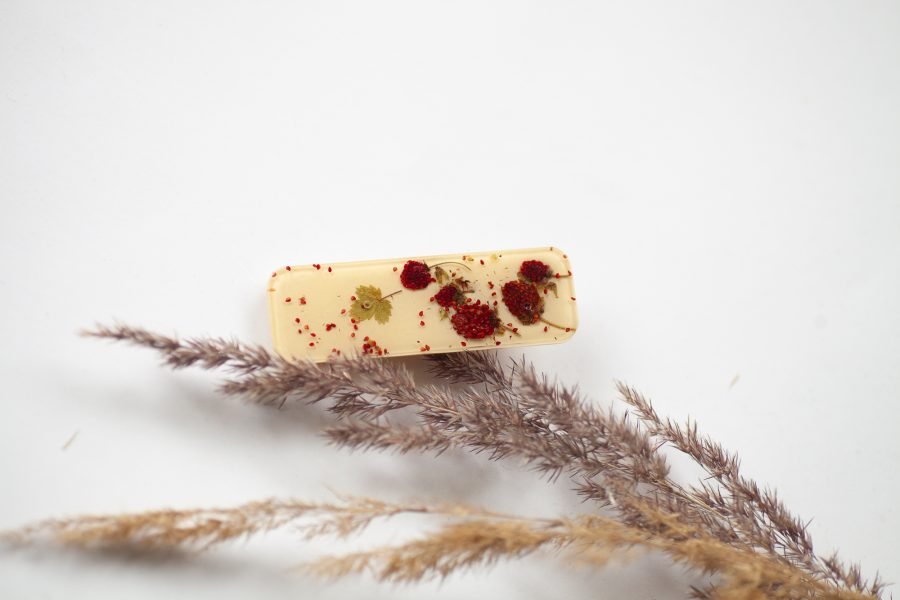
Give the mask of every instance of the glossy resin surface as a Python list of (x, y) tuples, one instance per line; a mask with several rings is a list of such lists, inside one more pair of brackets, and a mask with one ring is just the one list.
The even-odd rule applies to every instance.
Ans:
[(568, 256), (555, 247), (538, 248), (341, 263), (318, 263), (285, 266), (271, 273), (268, 290), (274, 348), (283, 358), (322, 361), (333, 355), (362, 353), (380, 356), (397, 356), (555, 343), (571, 338), (577, 327), (576, 298)]

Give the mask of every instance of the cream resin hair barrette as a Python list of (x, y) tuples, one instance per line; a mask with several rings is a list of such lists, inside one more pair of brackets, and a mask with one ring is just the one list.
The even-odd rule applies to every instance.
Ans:
[(333, 356), (359, 353), (378, 356), (399, 356), (557, 343), (572, 337), (577, 325), (576, 299), (568, 256), (554, 246), (528, 249), (325, 264), (288, 265), (271, 273), (268, 290), (274, 348), (283, 358), (324, 361)]

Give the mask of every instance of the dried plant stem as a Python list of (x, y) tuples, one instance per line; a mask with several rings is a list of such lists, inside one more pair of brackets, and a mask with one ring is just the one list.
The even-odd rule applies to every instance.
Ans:
[[(573, 478), (581, 494), (612, 508), (616, 524), (644, 540), (639, 545), (664, 552), (676, 560), (724, 576), (724, 582), (713, 589), (694, 591), (698, 596), (755, 598), (764, 597), (879, 597), (884, 587), (877, 577), (867, 583), (856, 566), (846, 567), (835, 557), (817, 557), (803, 522), (787, 510), (775, 494), (741, 475), (737, 458), (698, 432), (694, 423), (684, 427), (659, 417), (648, 400), (623, 384), (618, 389), (631, 413), (600, 409), (583, 399), (577, 389), (559, 385), (522, 360), (505, 369), (494, 353), (459, 353), (432, 357), (432, 370), (448, 384), (420, 386), (400, 363), (361, 357), (340, 358), (324, 364), (286, 361), (259, 348), (221, 340), (179, 340), (124, 326), (94, 330), (87, 335), (127, 341), (159, 351), (170, 366), (225, 367), (235, 375), (221, 386), (223, 391), (262, 404), (282, 404), (288, 400), (327, 401), (338, 422), (324, 432), (332, 442), (354, 448), (441, 452), (450, 448), (462, 448), (494, 458), (517, 457), (551, 478), (566, 474)], [(702, 549), (719, 548), (718, 556), (740, 557), (745, 565), (763, 565), (770, 578), (759, 578), (744, 596), (722, 595), (739, 581), (751, 581), (714, 561), (715, 555), (686, 549), (702, 541)], [(661, 446), (667, 444), (687, 454), (711, 475), (709, 479), (686, 487), (672, 478)], [(471, 560), (457, 557), (430, 563), (428, 569), (441, 575)], [(402, 578), (387, 559), (368, 558), (358, 564), (378, 565), (387, 578)], [(477, 552), (475, 540), (467, 542), (479, 562), (495, 556), (491, 542)], [(399, 425), (391, 417), (401, 411), (414, 413), (416, 425)], [(344, 569), (356, 570), (354, 559), (347, 558)], [(409, 558), (426, 548), (411, 546)], [(530, 551), (527, 543), (510, 553)]]
[[(632, 388), (620, 383), (618, 389), (622, 398), (633, 410), (651, 441), (633, 446), (630, 455), (642, 461), (647, 457), (641, 453), (652, 447), (651, 453), (658, 458), (660, 445), (667, 443), (693, 458), (720, 487), (715, 487), (707, 479), (694, 486), (683, 487), (669, 478), (667, 471), (656, 469), (637, 474), (640, 482), (650, 486), (649, 490), (660, 507), (702, 526), (705, 530), (730, 543), (764, 550), (772, 557), (788, 564), (802, 564), (812, 573), (864, 594), (879, 596), (884, 586), (877, 577), (871, 582), (865, 581), (857, 565), (845, 566), (836, 556), (820, 557), (815, 554), (805, 523), (786, 509), (774, 491), (761, 489), (759, 485), (740, 474), (740, 460), (717, 443), (699, 434), (695, 422), (683, 427), (669, 419), (662, 420), (647, 399)], [(585, 403), (576, 392), (551, 383), (524, 361), (516, 365), (511, 376), (504, 380), (502, 367), (494, 352), (439, 355), (431, 358), (435, 367), (432, 372), (453, 382), (491, 385), (511, 393), (519, 383), (520, 397), (527, 406), (559, 408), (555, 413), (560, 421), (580, 425), (588, 423), (586, 438), (603, 430), (580, 414)], [(588, 478), (580, 487), (586, 496), (598, 499), (610, 494), (609, 484), (602, 485)], [(633, 514), (626, 508), (622, 510), (624, 519), (639, 520), (640, 515)], [(614, 432), (619, 439), (629, 439), (621, 432)], [(607, 421), (614, 422), (615, 418), (611, 413)]]
[(743, 537), (747, 542), (787, 561), (802, 564), (813, 573), (862, 593), (878, 594), (880, 587), (878, 580), (869, 585), (863, 580), (858, 566), (845, 567), (836, 557), (821, 558), (815, 555), (806, 524), (788, 510), (773, 490), (763, 489), (754, 481), (741, 475), (739, 458), (725, 450), (719, 443), (699, 434), (695, 421), (682, 426), (669, 419), (661, 419), (649, 400), (632, 388), (622, 383), (617, 383), (622, 399), (633, 408), (636, 414), (651, 435), (669, 444), (694, 459), (720, 487), (716, 488), (706, 482), (692, 491), (697, 502), (709, 507), (738, 525)]
[(524, 556), (540, 549), (563, 550), (582, 562), (603, 566), (611, 559), (626, 560), (636, 555), (632, 550), (657, 551), (686, 566), (718, 575), (721, 579), (716, 588), (716, 598), (827, 598), (854, 600), (865, 597), (814, 579), (801, 570), (708, 537), (700, 536), (676, 519), (645, 505), (644, 509), (655, 524), (656, 534), (600, 516), (584, 516), (571, 519), (536, 519), (496, 513), (462, 505), (391, 504), (368, 498), (346, 497), (335, 503), (313, 503), (272, 499), (228, 508), (154, 511), (119, 515), (92, 515), (60, 520), (49, 520), (1, 535), (4, 541), (23, 544), (49, 537), (63, 544), (87, 548), (127, 547), (140, 550), (207, 549), (213, 545), (292, 525), (306, 538), (327, 535), (346, 536), (356, 533), (375, 520), (413, 512), (452, 519), (450, 523), (427, 535), (398, 545), (321, 559), (306, 567), (317, 575), (335, 577), (368, 570), (381, 580), (412, 582), (436, 576), (444, 577), (460, 569)]
[(81, 331), (84, 336), (131, 342), (136, 345), (157, 350), (164, 358), (167, 365), (173, 368), (183, 368), (191, 366), (199, 366), (205, 369), (213, 369), (225, 367), (240, 373), (247, 373), (276, 366), (277, 359), (261, 346), (247, 345), (236, 341), (219, 338), (195, 338), (183, 340), (154, 333), (144, 329), (117, 324), (112, 326), (97, 325), (94, 329)]
[(461, 505), (394, 504), (371, 498), (340, 496), (337, 502), (323, 503), (273, 499), (252, 502), (229, 508), (162, 510), (110, 515), (86, 515), (65, 519), (50, 519), (15, 530), (0, 533), (0, 540), (14, 545), (35, 542), (47, 537), (63, 544), (84, 547), (128, 546), (147, 550), (185, 548), (207, 549), (215, 545), (241, 537), (247, 537), (293, 524), (307, 538), (323, 535), (347, 536), (363, 529), (373, 520), (407, 513), (423, 513), (459, 517), (477, 514), (483, 517), (498, 516), (494, 513)]

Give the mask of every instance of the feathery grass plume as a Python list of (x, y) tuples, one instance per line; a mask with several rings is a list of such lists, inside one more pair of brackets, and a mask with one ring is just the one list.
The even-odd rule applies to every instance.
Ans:
[(412, 451), (427, 452), (433, 451), (439, 454), (452, 447), (453, 442), (442, 436), (441, 432), (426, 424), (409, 426), (383, 422), (376, 422), (357, 419), (345, 419), (323, 429), (323, 433), (334, 445), (351, 449), (366, 450), (391, 450), (404, 454)]
[[(560, 385), (539, 374), (534, 367), (523, 360), (512, 364), (511, 373), (503, 384), (491, 394), (478, 391), (480, 405), (490, 405), (492, 397), (505, 394), (538, 425), (517, 448), (519, 454), (552, 476), (567, 472), (576, 479), (579, 492), (584, 496), (612, 507), (624, 521), (636, 526), (641, 525), (642, 516), (626, 502), (617, 501), (618, 495), (644, 495), (661, 509), (680, 516), (700, 529), (725, 541), (736, 543), (740, 541), (727, 520), (707, 507), (697, 502), (692, 490), (684, 488), (670, 478), (665, 458), (658, 450), (658, 445), (628, 414), (616, 415), (611, 408), (604, 411), (597, 409), (581, 398), (577, 390)], [(474, 354), (466, 361), (450, 358), (437, 363), (462, 363), (473, 368), (468, 381), (485, 373), (492, 384), (502, 383), (495, 375), (496, 360)], [(523, 452), (542, 438), (549, 439), (551, 449), (541, 448), (533, 453)], [(463, 365), (458, 364), (448, 371), (447, 379), (454, 382), (460, 380), (458, 373)], [(548, 457), (556, 457), (557, 464), (549, 464)]]
[[(620, 418), (621, 429), (605, 436), (634, 444), (626, 453), (639, 466), (660, 459), (659, 468), (635, 474), (634, 481), (648, 485), (650, 493), (660, 507), (700, 524), (723, 540), (763, 549), (776, 559), (789, 563), (803, 563), (811, 572), (864, 594), (879, 596), (884, 587), (877, 576), (872, 582), (865, 582), (858, 565), (844, 566), (836, 556), (824, 558), (816, 556), (805, 524), (787, 510), (774, 491), (761, 489), (757, 483), (740, 475), (738, 458), (724, 449), (721, 445), (699, 434), (695, 423), (682, 427), (669, 419), (661, 420), (649, 401), (632, 388), (620, 383), (618, 388), (623, 400), (634, 410), (645, 436), (635, 435), (627, 424), (628, 412)], [(518, 385), (522, 405), (544, 410), (543, 415), (553, 423), (566, 423), (556, 430), (572, 434), (572, 425), (585, 431), (585, 438), (602, 440), (604, 429), (615, 428), (618, 420), (611, 411), (599, 424), (583, 413), (591, 410), (575, 389), (568, 389), (552, 382), (524, 360), (513, 364), (512, 374), (505, 380), (497, 376), (499, 362), (495, 353), (465, 353), (465, 359), (453, 354), (431, 358), (435, 366), (432, 372), (453, 382), (494, 384), (507, 392)], [(726, 492), (704, 481), (686, 488), (670, 480), (662, 455), (657, 451), (662, 443), (669, 443), (695, 460)], [(579, 486), (585, 496), (600, 499), (611, 494), (608, 488), (589, 478)], [(624, 518), (635, 518), (626, 507), (619, 506)], [(655, 440), (647, 445), (646, 434)]]
[(505, 368), (497, 352), (476, 351), (474, 352), (457, 352), (445, 354), (430, 354), (425, 356), (429, 363), (429, 372), (436, 376), (453, 383), (466, 384), (487, 385), (495, 388), (508, 390), (512, 388), (512, 376)]
[[(737, 458), (698, 433), (695, 425), (682, 426), (660, 419), (646, 399), (624, 385), (619, 390), (632, 413), (618, 416), (612, 409), (600, 410), (583, 399), (577, 389), (558, 385), (523, 360), (505, 368), (494, 353), (461, 353), (432, 357), (432, 371), (450, 385), (418, 386), (407, 369), (397, 362), (359, 357), (339, 358), (323, 364), (286, 361), (262, 349), (219, 340), (191, 340), (184, 342), (125, 326), (98, 329), (88, 335), (132, 342), (161, 352), (170, 366), (224, 367), (234, 373), (221, 389), (261, 404), (280, 404), (288, 400), (327, 401), (338, 422), (325, 431), (333, 443), (358, 448), (440, 452), (452, 447), (487, 453), (492, 458), (517, 457), (547, 476), (571, 475), (579, 492), (610, 507), (618, 524), (647, 538), (641, 545), (663, 551), (673, 559), (723, 577), (714, 587), (694, 590), (696, 597), (833, 597), (832, 592), (880, 597), (884, 585), (877, 579), (865, 582), (858, 567), (844, 567), (836, 557), (822, 558), (815, 555), (805, 527), (775, 496), (739, 474)], [(660, 446), (667, 443), (690, 455), (712, 478), (688, 487), (672, 479)], [(728, 550), (745, 565), (765, 564), (769, 578), (739, 578), (711, 555), (686, 551), (699, 541)], [(413, 427), (393, 422), (398, 411), (411, 412), (417, 422)], [(428, 563), (440, 574), (440, 563)]]
[(85, 336), (124, 341), (159, 351), (168, 366), (177, 369), (197, 365), (205, 369), (213, 369), (224, 367), (244, 374), (274, 366), (276, 359), (263, 347), (256, 345), (247, 345), (234, 340), (227, 340), (220, 338), (193, 338), (182, 340), (148, 331), (144, 329), (118, 324), (111, 326), (97, 325), (95, 329), (90, 329), (80, 332)]
[(416, 539), (395, 545), (316, 560), (305, 568), (321, 576), (336, 577), (367, 570), (380, 580), (412, 582), (433, 577), (445, 577), (462, 569), (525, 556), (541, 549), (562, 552), (581, 563), (604, 566), (612, 559), (624, 561), (636, 556), (634, 550), (662, 552), (675, 562), (716, 575), (719, 579), (711, 598), (827, 598), (854, 600), (868, 597), (811, 577), (804, 571), (749, 550), (737, 548), (686, 528), (679, 520), (645, 505), (643, 509), (659, 530), (671, 530), (663, 536), (600, 516), (587, 515), (569, 519), (541, 519), (508, 515), (462, 505), (392, 504), (369, 498), (344, 497), (335, 503), (315, 503), (273, 499), (245, 504), (233, 508), (168, 510), (116, 515), (94, 515), (42, 522), (2, 535), (3, 540), (22, 544), (48, 537), (66, 545), (87, 548), (122, 548), (159, 551), (186, 548), (205, 550), (217, 544), (292, 525), (305, 539), (326, 535), (345, 537), (358, 532), (375, 520), (416, 513), (451, 519), (447, 524)]
[(698, 501), (726, 516), (747, 543), (759, 547), (789, 562), (802, 564), (812, 572), (864, 594), (880, 595), (884, 585), (877, 578), (871, 583), (864, 581), (857, 565), (846, 566), (835, 556), (824, 558), (818, 557), (813, 550), (813, 543), (805, 523), (786, 508), (774, 490), (761, 488), (756, 482), (743, 476), (740, 470), (740, 459), (718, 443), (699, 433), (696, 422), (689, 421), (684, 427), (670, 419), (661, 419), (650, 401), (633, 388), (619, 382), (617, 386), (622, 399), (631, 406), (650, 434), (689, 456), (719, 484), (718, 489), (704, 481), (695, 491)]
[(234, 538), (278, 528), (312, 510), (314, 505), (266, 500), (226, 509), (160, 510), (134, 514), (108, 515), (87, 515), (66, 519), (49, 519), (12, 532), (4, 532), (1, 539), (10, 543), (20, 544), (48, 537), (66, 545), (89, 547), (127, 546), (147, 550), (189, 547), (207, 548)]
[(309, 361), (287, 361), (262, 347), (214, 338), (190, 338), (185, 340), (153, 333), (141, 328), (118, 324), (111, 327), (100, 326), (81, 332), (84, 336), (123, 341), (158, 351), (167, 365), (177, 369), (192, 366), (208, 370), (224, 368), (234, 374), (234, 378), (224, 382), (220, 388), (223, 393), (242, 397), (254, 403), (280, 405), (289, 400), (320, 400), (331, 396), (376, 393), (385, 386), (384, 377), (397, 376), (398, 380), (391, 382), (398, 387), (410, 387), (414, 385), (411, 376), (404, 370), (397, 370), (387, 373), (372, 361), (366, 361), (359, 357), (339, 363), (327, 363), (321, 366)]
[(444, 577), (468, 567), (493, 563), (499, 560), (524, 557), (554, 541), (559, 547), (566, 541), (559, 532), (529, 520), (474, 519), (450, 524), (435, 532), (403, 544), (321, 559), (308, 566), (311, 571), (319, 576), (340, 577), (351, 573), (370, 572), (380, 581), (412, 582), (437, 576)]
[(475, 514), (487, 517), (495, 513), (462, 505), (438, 505), (389, 503), (366, 497), (339, 496), (337, 502), (323, 503), (273, 499), (251, 502), (230, 508), (170, 509), (107, 515), (86, 515), (65, 519), (49, 519), (15, 530), (0, 533), (0, 541), (15, 545), (35, 542), (48, 538), (66, 545), (88, 548), (129, 546), (135, 549), (154, 550), (189, 548), (204, 550), (216, 545), (242, 537), (247, 537), (291, 525), (306, 538), (328, 535), (346, 537), (363, 529), (376, 519), (383, 519), (401, 514), (426, 513), (460, 518)]

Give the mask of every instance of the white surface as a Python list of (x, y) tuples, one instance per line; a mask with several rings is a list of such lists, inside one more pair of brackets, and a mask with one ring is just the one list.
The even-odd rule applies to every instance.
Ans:
[[(585, 509), (562, 484), (550, 486), (511, 462), (492, 464), (464, 457), (425, 458), (337, 452), (314, 434), (323, 417), (301, 410), (276, 413), (217, 398), (209, 376), (161, 370), (151, 353), (77, 338), (78, 328), (115, 318), (168, 332), (225, 335), (266, 343), (265, 278), (276, 265), (555, 244), (569, 252), (576, 274), (582, 327), (570, 343), (527, 352), (543, 368), (581, 386), (599, 403), (613, 399), (613, 378), (624, 379), (652, 396), (663, 414), (696, 417), (705, 431), (742, 454), (746, 473), (778, 488), (790, 507), (812, 521), (816, 542), (898, 582), (900, 411), (900, 8), (893, 2), (601, 3), (433, 2), (5, 2), (0, 3), (0, 257), (2, 415), (0, 419), (0, 528), (52, 515), (231, 503), (273, 495), (326, 499), (329, 489), (395, 498), (438, 497), (538, 515)], [(654, 560), (603, 574), (569, 570), (550, 559), (535, 558), (412, 588), (377, 585), (365, 577), (329, 585), (280, 570), (324, 548), (279, 535), (215, 553), (190, 565), (32, 553), (0, 557), (0, 596), (7, 598), (153, 598), (438, 597), (442, 598), (679, 597), (683, 575)], [(387, 526), (359, 543), (399, 535)]]

